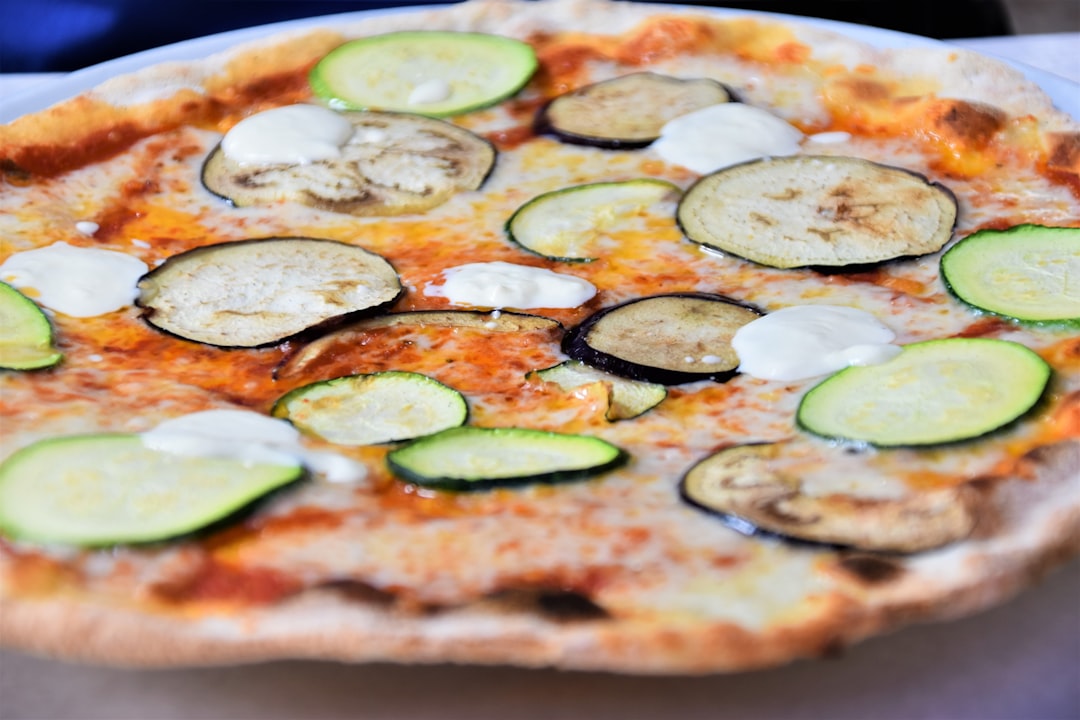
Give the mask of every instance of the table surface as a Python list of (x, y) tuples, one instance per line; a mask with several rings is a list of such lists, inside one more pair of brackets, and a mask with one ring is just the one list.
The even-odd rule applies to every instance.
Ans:
[[(288, 661), (236, 667), (138, 671), (71, 665), (10, 652), (0, 652), (0, 719), (140, 720), (373, 718), (463, 720), (587, 717), (591, 720), (652, 718), (753, 720), (759, 718), (858, 720), (1076, 720), (1080, 719), (1080, 563), (1074, 562), (1011, 602), (978, 615), (945, 624), (918, 626), (853, 647), (839, 658), (799, 663), (773, 670), (733, 676), (650, 678), (495, 667), (356, 665), (306, 661)], [(1080, 82), (1080, 32), (1063, 34), (956, 40), (957, 45), (1018, 62)], [(55, 75), (0, 75), (0, 98), (22, 89), (43, 86)]]

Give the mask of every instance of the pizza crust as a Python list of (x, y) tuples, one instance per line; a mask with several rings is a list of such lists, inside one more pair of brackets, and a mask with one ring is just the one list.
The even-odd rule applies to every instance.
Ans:
[(1040, 450), (1030, 480), (994, 480), (993, 504), (1001, 518), (989, 537), (908, 559), (876, 558), (899, 566), (898, 574), (870, 580), (836, 566), (847, 586), (823, 599), (795, 622), (755, 633), (733, 623), (665, 622), (663, 618), (573, 617), (558, 619), (532, 593), (512, 593), (458, 606), (425, 611), (402, 609), (378, 593), (315, 588), (275, 606), (197, 618), (133, 612), (129, 607), (96, 604), (92, 598), (5, 598), (0, 606), (0, 635), (6, 645), (39, 654), (83, 662), (129, 667), (164, 667), (251, 662), (287, 657), (366, 662), (505, 664), (646, 674), (695, 674), (751, 670), (827, 655), (861, 640), (916, 622), (941, 621), (968, 615), (1007, 600), (1080, 551), (1080, 505), (1062, 506), (1059, 499), (1080, 495), (1080, 442), (1068, 441)]
[[(1044, 450), (1034, 461), (1035, 479), (994, 480), (986, 490), (992, 508), (973, 540), (912, 558), (876, 557), (856, 562), (842, 555), (822, 553), (819, 563), (834, 583), (819, 596), (798, 603), (798, 614), (752, 628), (716, 618), (689, 618), (643, 608), (636, 611), (601, 593), (578, 596), (598, 612), (568, 617), (552, 616), (537, 594), (526, 589), (425, 609), (379, 595), (316, 586), (275, 605), (186, 616), (182, 607), (153, 612), (72, 592), (38, 595), (5, 586), (0, 604), (0, 637), (6, 646), (76, 661), (138, 667), (166, 667), (301, 657), (359, 661), (494, 663), (654, 674), (726, 672), (778, 665), (799, 658), (816, 657), (906, 624), (960, 617), (1005, 600), (1080, 551), (1080, 442), (1063, 442)], [(327, 32), (308, 32), (247, 44), (201, 62), (158, 66), (113, 80), (80, 97), (0, 129), (0, 159), (16, 164), (40, 145), (77, 145), (120, 125), (136, 138), (178, 126), (216, 102), (229, 101), (257, 81), (307, 67), (344, 38), (396, 29), (431, 28), (482, 30), (524, 38), (537, 32), (589, 26), (602, 13), (605, 32), (624, 33), (646, 18), (675, 12), (667, 6), (570, 0), (535, 2), (478, 0), (460, 6), (416, 13), (380, 15)], [(987, 58), (947, 48), (878, 51), (829, 32), (798, 26), (797, 36), (814, 48), (815, 58), (833, 60), (847, 66), (872, 65), (882, 72), (935, 78), (939, 96), (989, 104), (1009, 117), (1037, 115), (1041, 132), (1072, 138), (1078, 123), (1055, 109), (1045, 94), (1015, 71)], [(878, 568), (876, 579), (851, 571), (851, 567)]]

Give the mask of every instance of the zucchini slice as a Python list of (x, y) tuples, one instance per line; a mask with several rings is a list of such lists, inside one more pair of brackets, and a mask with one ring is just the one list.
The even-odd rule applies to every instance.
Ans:
[(271, 414), (289, 421), (298, 428), (333, 443), (345, 445), (369, 445), (407, 440), (461, 425), (465, 422), (468, 412), (466, 401), (459, 392), (427, 376), (411, 372), (387, 371), (378, 373), (348, 376), (302, 386), (284, 395), (274, 405)]
[(392, 472), (405, 480), (428, 487), (461, 491), (490, 489), (494, 487), (538, 482), (549, 483), (581, 480), (613, 469), (627, 460), (626, 452), (597, 437), (566, 434), (523, 428), (485, 428), (464, 426), (447, 430), (417, 440), (388, 454), (387, 463)]
[(968, 536), (975, 527), (979, 495), (970, 485), (918, 490), (897, 498), (881, 499), (839, 494), (814, 495), (805, 493), (797, 476), (780, 470), (775, 461), (782, 450), (779, 443), (732, 446), (709, 456), (691, 468), (680, 483), (680, 496), (689, 504), (715, 514), (732, 529), (747, 535), (769, 535), (806, 542), (872, 551), (914, 553), (942, 546)]
[(964, 302), (976, 308), (1024, 322), (1080, 325), (1080, 228), (1021, 225), (1005, 230), (980, 230), (961, 240), (941, 257), (941, 273), (947, 288)]
[(1018, 419), (1034, 407), (1045, 391), (1051, 374), (1050, 366), (1033, 351), (1015, 342), (983, 338), (950, 338), (907, 345), (897, 357), (883, 364), (845, 369), (814, 387), (802, 398), (797, 415), (798, 424), (811, 433), (833, 439), (861, 441), (880, 447), (919, 446), (953, 442), (978, 437)]
[(646, 213), (649, 208), (667, 200), (674, 201), (681, 192), (677, 186), (666, 181), (650, 179), (637, 179), (628, 181), (595, 183), (556, 190), (533, 198), (516, 210), (507, 223), (506, 230), (511, 240), (531, 252), (550, 259), (569, 262), (586, 262), (594, 260), (598, 253), (603, 253), (603, 241), (621, 227), (629, 225), (634, 219)]
[(723, 382), (736, 375), (739, 359), (730, 344), (735, 332), (741, 327), (762, 315), (761, 311), (723, 296), (703, 293), (680, 293), (640, 298), (599, 311), (563, 336), (563, 351), (572, 358), (607, 372), (630, 379), (665, 385), (672, 385), (708, 379)]
[(442, 204), (459, 192), (475, 190), (481, 186), (494, 166), (496, 151), (489, 141), (451, 123), (416, 115), (370, 112), (344, 114), (356, 130), (340, 150), (340, 156), (301, 164), (277, 163), (243, 164), (227, 156), (220, 144), (211, 152), (203, 166), (201, 178), (206, 189), (240, 207), (275, 204), (287, 200), (320, 209), (359, 216), (389, 216), (422, 212)]
[(833, 270), (873, 264), (902, 257), (925, 255), (940, 250), (951, 237), (957, 214), (956, 198), (947, 188), (911, 171), (850, 157), (794, 156), (756, 160), (726, 168), (702, 178), (685, 193), (677, 211), (678, 222), (689, 240), (764, 265), (779, 268), (814, 267)]
[(0, 282), (0, 359), (0, 368), (19, 370), (39, 369), (53, 366), (62, 359), (62, 354), (53, 347), (53, 329), (45, 313), (30, 299), (8, 284)]
[(22, 448), (0, 465), (0, 529), (11, 537), (38, 542), (93, 546), (157, 541), (190, 533), (232, 514), (267, 493), (303, 477), (302, 465), (258, 463), (237, 459), (190, 456), (157, 451), (146, 446), (138, 434), (98, 434), (53, 438)]
[(536, 125), (538, 133), (550, 133), (565, 142), (611, 149), (634, 149), (647, 146), (658, 138), (662, 127), (672, 119), (708, 106), (732, 101), (732, 95), (726, 87), (711, 79), (680, 79), (649, 72), (641, 72), (627, 75), (586, 86), (555, 98), (538, 115)]
[(364, 312), (374, 312), (393, 303), (404, 292), (394, 269), (384, 258), (359, 247), (335, 241), (293, 237), (285, 237), (229, 242), (205, 246), (175, 255), (139, 280), (137, 304), (145, 309), (144, 318), (157, 328), (186, 339), (222, 347), (256, 347), (278, 343), (301, 332)]
[(608, 388), (609, 404), (604, 416), (611, 422), (638, 417), (659, 404), (666, 398), (668, 390), (662, 385), (630, 380), (610, 374), (573, 360), (569, 360), (549, 368), (530, 372), (526, 377), (554, 383), (567, 392), (580, 387), (600, 382)]
[(518, 40), (490, 34), (446, 31), (403, 31), (369, 37), (345, 43), (326, 55), (311, 71), (309, 79), (313, 91), (336, 108), (409, 112), (438, 117), (458, 115), (492, 105), (517, 93), (531, 78), (539, 65), (532, 46)]

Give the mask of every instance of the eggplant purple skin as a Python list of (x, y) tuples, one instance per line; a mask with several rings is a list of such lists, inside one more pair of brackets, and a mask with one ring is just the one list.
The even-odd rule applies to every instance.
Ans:
[[(533, 133), (538, 136), (552, 136), (565, 143), (610, 150), (637, 150), (647, 147), (656, 141), (659, 137), (640, 140), (624, 140), (582, 135), (560, 130), (550, 121), (548, 110), (551, 104), (561, 96), (557, 96), (547, 101), (540, 109), (535, 116), (532, 128)], [(727, 92), (729, 97), (728, 102), (741, 103), (743, 99), (728, 85), (717, 81), (713, 81)]]
[(722, 302), (750, 310), (760, 315), (766, 314), (759, 308), (720, 294), (685, 292), (641, 297), (599, 310), (577, 326), (567, 331), (563, 338), (561, 349), (568, 356), (596, 368), (624, 378), (669, 386), (709, 380), (719, 383), (727, 382), (740, 373), (737, 368), (706, 373), (697, 373), (672, 370), (631, 362), (594, 349), (588, 345), (586, 338), (591, 329), (610, 312), (628, 305), (656, 297), (693, 298)]
[(580, 135), (558, 130), (550, 121), (547, 110), (554, 98), (542, 107), (535, 117), (532, 130), (536, 136), (552, 136), (565, 143), (609, 150), (636, 150), (645, 148), (652, 144), (658, 138), (651, 138), (643, 140), (622, 140)]
[[(134, 305), (141, 310), (139, 318), (156, 332), (188, 342), (224, 350), (249, 350), (273, 347), (292, 341), (307, 342), (334, 329), (343, 324), (379, 314), (391, 308), (405, 295), (407, 289), (402, 285), (396, 295), (386, 302), (370, 307), (329, 318), (290, 335), (265, 343), (253, 346), (226, 346), (206, 343), (188, 338), (156, 325), (151, 319), (155, 309), (143, 305), (140, 300), (141, 295), (136, 297)], [(232, 243), (252, 243), (266, 240), (293, 239), (299, 236), (273, 236), (264, 238), (252, 238), (236, 241), (228, 241)], [(215, 244), (193, 248), (169, 257), (167, 261), (191, 253), (214, 248)], [(166, 265), (164, 263), (138, 278), (136, 286)], [(323, 242), (340, 242), (319, 238), (310, 238)], [(339, 243), (345, 245), (349, 243)]]

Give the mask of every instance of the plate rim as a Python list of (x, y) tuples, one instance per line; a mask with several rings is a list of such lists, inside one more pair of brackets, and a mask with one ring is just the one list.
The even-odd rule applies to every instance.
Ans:
[[(0, 123), (7, 124), (22, 116), (41, 111), (91, 89), (112, 78), (162, 63), (198, 60), (236, 45), (285, 32), (291, 32), (333, 24), (353, 22), (373, 17), (448, 9), (459, 3), (398, 6), (320, 15), (236, 29), (176, 42), (113, 59), (65, 74), (41, 87), (33, 87), (14, 93), (0, 104)], [(964, 49), (945, 41), (889, 29), (835, 20), (760, 11), (678, 4), (643, 3), (674, 12), (696, 12), (716, 15), (720, 17), (750, 16), (791, 23), (801, 23), (808, 26), (840, 33), (878, 48), (930, 47)], [(1058, 75), (1005, 58), (983, 55), (1018, 70), (1048, 94), (1058, 108), (1076, 118), (1080, 118), (1080, 85)]]

